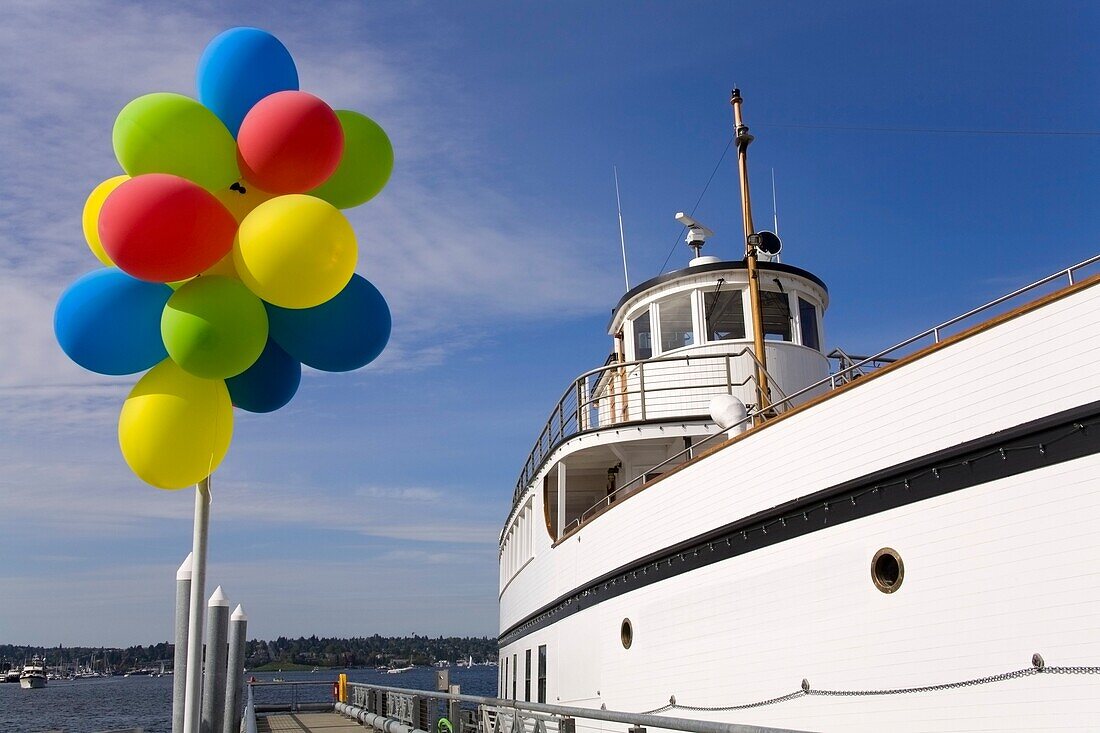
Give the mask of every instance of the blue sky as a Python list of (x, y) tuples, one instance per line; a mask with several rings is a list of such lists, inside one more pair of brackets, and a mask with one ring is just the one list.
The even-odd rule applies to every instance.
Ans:
[[(295, 56), (304, 90), (377, 119), (394, 140), (397, 162), (392, 183), (377, 199), (349, 214), (360, 239), (360, 271), (386, 294), (394, 314), (394, 339), (379, 362), (351, 375), (307, 373), (292, 405), (270, 416), (239, 415), (233, 447), (214, 480), (209, 579), (248, 610), (254, 635), (493, 634), (496, 630), (496, 539), (521, 464), (553, 403), (574, 376), (602, 363), (611, 346), (603, 327), (623, 288), (611, 166), (619, 166), (632, 284), (677, 266), (689, 259), (672, 214), (693, 207), (730, 136), (729, 88), (743, 89), (758, 223), (770, 221), (769, 173), (775, 168), (785, 262), (811, 270), (831, 286), (825, 342), (855, 352), (875, 350), (1096, 252), (1100, 135), (945, 134), (835, 129), (853, 127), (1097, 132), (1100, 128), (1097, 7), (1089, 3), (596, 3), (159, 3), (44, 3), (11, 0), (0, 33), (0, 160), (0, 546), (0, 642), (126, 645), (170, 637), (175, 568), (190, 549), (193, 492), (159, 492), (131, 476), (116, 448), (116, 414), (133, 380), (95, 377), (68, 362), (51, 336), (52, 305), (69, 281), (97, 266), (81, 237), (80, 210), (90, 189), (119, 171), (110, 147), (111, 122), (126, 101), (154, 90), (193, 94), (194, 63), (210, 38), (234, 24), (263, 26), (281, 38)], [(717, 232), (708, 253), (738, 257), (740, 224), (732, 155), (725, 158), (695, 215)]]

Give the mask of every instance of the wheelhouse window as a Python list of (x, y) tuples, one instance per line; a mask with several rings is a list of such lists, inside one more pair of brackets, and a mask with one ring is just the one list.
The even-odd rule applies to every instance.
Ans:
[(704, 293), (704, 308), (708, 341), (716, 341), (734, 339), (744, 339), (746, 335), (746, 330), (742, 291), (738, 289), (732, 289)]
[(658, 305), (661, 339), (661, 349), (662, 353), (694, 344), (694, 332), (692, 318), (691, 293), (681, 293), (659, 301)]
[(652, 329), (649, 310), (646, 311), (633, 320), (634, 360), (648, 359), (653, 356), (652, 333)]
[(801, 340), (802, 345), (821, 351), (821, 346), (817, 323), (816, 307), (813, 304), (800, 297), (798, 299)]
[(792, 341), (792, 331), (791, 327), (792, 317), (790, 309), (789, 299), (786, 293), (769, 291), (761, 291), (762, 324), (764, 337), (786, 341)]

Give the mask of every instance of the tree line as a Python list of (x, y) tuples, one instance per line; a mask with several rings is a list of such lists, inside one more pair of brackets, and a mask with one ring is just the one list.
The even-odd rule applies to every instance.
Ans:
[[(497, 656), (497, 639), (489, 637), (430, 637), (426, 636), (388, 637), (378, 635), (350, 638), (314, 636), (297, 638), (279, 637), (273, 640), (248, 640), (246, 647), (246, 667), (252, 668), (281, 663), (326, 667), (388, 666), (394, 663), (425, 665), (441, 661), (457, 662), (472, 657), (475, 662), (495, 660)], [(122, 672), (155, 666), (167, 661), (169, 668), (174, 657), (174, 643), (162, 642), (157, 644), (132, 646), (123, 648), (69, 646), (47, 647), (0, 644), (0, 671), (19, 667), (36, 655), (45, 658), (48, 666), (65, 668), (84, 667)]]

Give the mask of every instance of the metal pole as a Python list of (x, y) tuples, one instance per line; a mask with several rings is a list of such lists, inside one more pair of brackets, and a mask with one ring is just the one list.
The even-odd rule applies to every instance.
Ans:
[(229, 602), (219, 585), (209, 599), (206, 654), (202, 704), (201, 733), (222, 733), (222, 717), (225, 703), (227, 641), (229, 617)]
[(619, 182), (617, 172), (617, 166), (613, 166), (615, 182), (616, 195), (622, 254), (624, 273), (624, 278), (627, 292), (630, 290), (625, 243), (625, 235), (621, 207), (621, 202), (619, 188)]
[[(451, 697), (448, 702), (448, 711), (447, 715), (452, 725), (452, 730), (462, 731), (461, 702), (455, 697)], [(449, 685), (448, 692), (452, 695), (457, 695), (461, 694), (461, 685)]]
[(177, 586), (176, 595), (174, 647), (173, 681), (172, 733), (183, 733), (187, 651), (189, 607), (192, 570), (192, 560), (193, 554), (189, 554), (179, 568), (176, 576)]
[(185, 703), (183, 733), (199, 733), (203, 637), (203, 610), (209, 516), (211, 498), (209, 476), (197, 484), (194, 517), (192, 564), (192, 579), (190, 593), (190, 607), (186, 669)]
[(738, 157), (738, 163), (746, 252), (746, 260), (750, 294), (750, 304), (753, 322), (753, 349), (758, 363), (754, 367), (759, 396), (757, 413), (763, 419), (764, 412), (769, 406), (769, 393), (763, 332), (761, 299), (757, 264), (756, 249), (750, 244), (749, 239), (755, 232), (752, 215), (747, 163), (747, 148), (754, 138), (749, 132), (747, 125), (743, 123), (741, 111), (742, 98), (739, 89), (734, 88), (731, 93)]
[(246, 639), (247, 617), (241, 605), (238, 605), (231, 615), (229, 629), (229, 644), (227, 670), (225, 689), (225, 705), (221, 733), (238, 733), (240, 729), (242, 696), (244, 677), (243, 671), (246, 654)]

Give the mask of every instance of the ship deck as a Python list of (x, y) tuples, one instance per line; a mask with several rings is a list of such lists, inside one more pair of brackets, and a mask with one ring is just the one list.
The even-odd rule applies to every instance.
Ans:
[(333, 712), (302, 712), (298, 713), (283, 713), (267, 715), (257, 718), (257, 733), (269, 733), (292, 732), (297, 733), (319, 731), (325, 733), (362, 733), (365, 729), (355, 721)]

